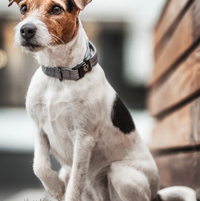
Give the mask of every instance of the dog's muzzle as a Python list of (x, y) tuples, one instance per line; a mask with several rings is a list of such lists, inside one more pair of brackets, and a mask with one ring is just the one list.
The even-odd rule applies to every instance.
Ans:
[(35, 36), (37, 29), (35, 25), (33, 24), (26, 24), (22, 26), (20, 30), (20, 33), (23, 38), (27, 40), (33, 38)]

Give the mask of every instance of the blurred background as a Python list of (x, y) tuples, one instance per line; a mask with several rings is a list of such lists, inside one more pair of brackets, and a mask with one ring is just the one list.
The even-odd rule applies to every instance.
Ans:
[[(98, 50), (100, 59), (99, 62), (103, 68), (109, 81), (130, 110), (138, 130), (143, 140), (148, 144), (150, 139), (150, 135), (154, 122), (146, 110), (146, 97), (147, 91), (146, 86), (152, 71), (153, 65), (153, 41), (152, 36), (154, 26), (161, 12), (166, 0), (128, 0), (124, 1), (114, 0), (94, 0), (81, 14), (83, 25), (90, 39), (96, 46)], [(25, 189), (36, 189), (39, 195), (41, 185), (39, 181), (34, 175), (32, 170), (33, 152), (33, 137), (31, 121), (27, 115), (25, 108), (25, 98), (29, 83), (31, 78), (38, 66), (37, 62), (29, 55), (22, 54), (18, 48), (13, 44), (14, 28), (19, 21), (19, 11), (16, 5), (7, 8), (8, 0), (1, 0), (0, 3), (0, 200), (13, 200), (13, 196)], [(53, 168), (58, 169), (59, 165), (52, 157), (53, 164)], [(28, 197), (23, 197), (23, 199), (28, 199)], [(27, 191), (25, 192), (31, 194)]]

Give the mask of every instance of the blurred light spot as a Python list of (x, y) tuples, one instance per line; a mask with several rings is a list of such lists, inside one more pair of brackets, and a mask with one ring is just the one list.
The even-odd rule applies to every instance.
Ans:
[(8, 58), (7, 60), (7, 54), (5, 53), (6, 52), (0, 49), (0, 69), (4, 68), (6, 66)]

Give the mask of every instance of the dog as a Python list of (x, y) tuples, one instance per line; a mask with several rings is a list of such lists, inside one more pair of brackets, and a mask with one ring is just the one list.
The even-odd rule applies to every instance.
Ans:
[[(97, 61), (97, 52), (94, 45), (89, 41), (79, 18), (79, 14), (92, 0), (9, 0), (9, 7), (14, 1), (18, 4), (21, 14), (21, 22), (15, 27), (15, 42), (23, 51), (32, 53), (40, 65), (32, 79), (26, 96), (26, 108), (35, 125), (35, 133), (34, 172), (50, 195), (58, 200), (73, 201), (142, 201), (171, 200), (182, 197), (185, 201), (183, 193), (173, 193), (174, 188), (163, 192), (159, 191), (159, 174), (155, 163), (151, 154), (140, 138), (136, 130), (135, 125), (129, 112), (107, 80), (103, 71)], [(59, 174), (52, 170), (49, 157), (51, 151), (62, 166)], [(194, 193), (190, 197), (190, 201), (196, 200)], [(169, 196), (174, 195), (173, 199)]]

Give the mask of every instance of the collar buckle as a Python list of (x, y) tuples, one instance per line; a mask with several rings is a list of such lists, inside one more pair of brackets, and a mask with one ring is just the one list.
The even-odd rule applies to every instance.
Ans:
[(59, 78), (58, 78), (60, 81), (61, 83), (63, 80), (63, 76), (62, 69), (59, 67), (57, 68), (59, 72)]
[(79, 69), (78, 67), (78, 71), (79, 73), (80, 79), (84, 77), (84, 75), (92, 70), (91, 63), (90, 65), (89, 59), (88, 61), (84, 61), (81, 65)]

